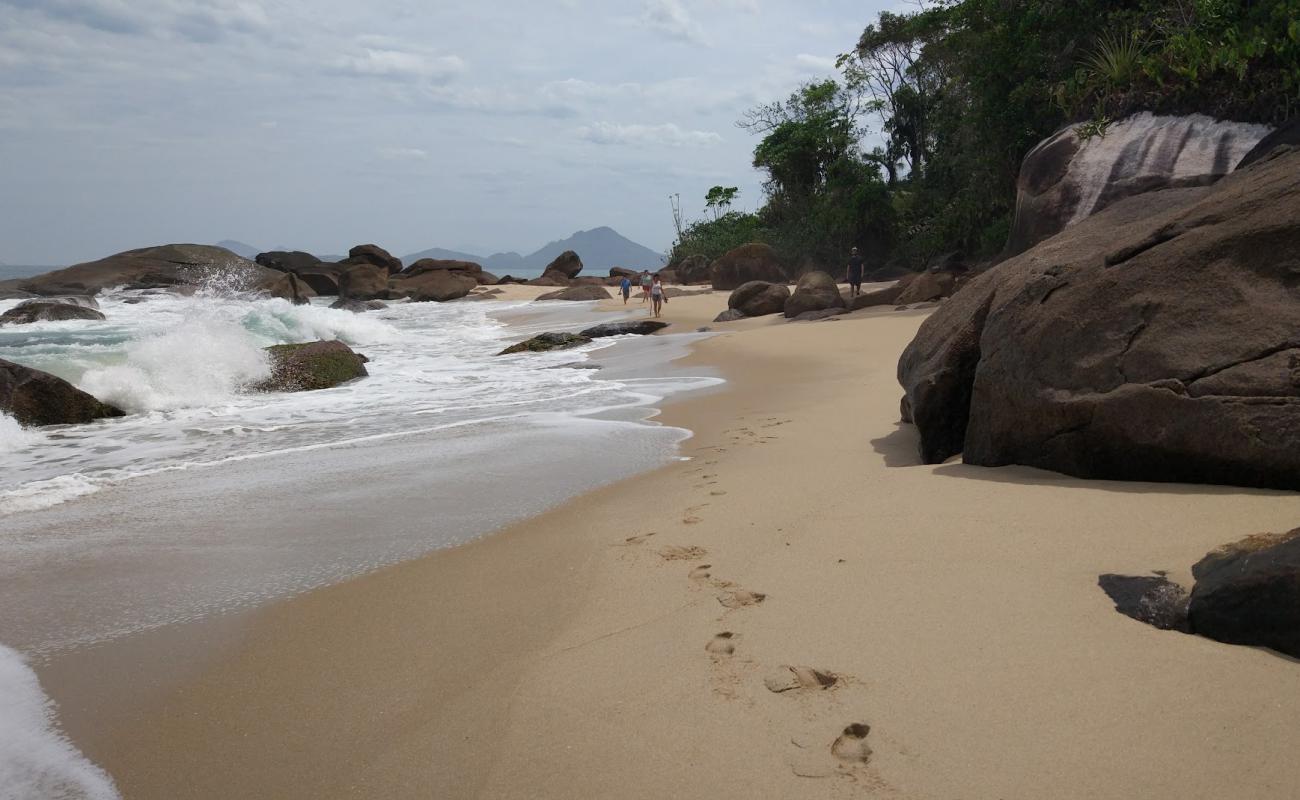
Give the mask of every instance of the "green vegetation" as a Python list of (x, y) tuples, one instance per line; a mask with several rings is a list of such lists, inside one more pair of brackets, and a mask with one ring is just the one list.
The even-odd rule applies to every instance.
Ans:
[(1103, 136), (1110, 122), (1141, 110), (1164, 114), (1202, 113), (1225, 119), (1278, 124), (1300, 111), (1300, 0), (937, 0), (906, 14), (884, 12), (864, 30), (854, 49), (838, 59), (842, 78), (804, 85), (786, 100), (753, 108), (738, 124), (761, 138), (754, 151), (754, 166), (767, 174), (764, 204), (752, 215), (728, 210), (735, 195), (718, 186), (705, 198), (712, 217), (680, 226), (669, 263), (697, 253), (712, 258), (745, 241), (766, 241), (795, 266), (837, 264), (851, 245), (860, 247), (873, 265), (891, 262), (918, 268), (938, 254), (957, 250), (975, 259), (994, 256), (1004, 245), (1015, 204), (1015, 181), (1023, 157), (1037, 143), (1065, 124), (1077, 123), (1083, 136)]

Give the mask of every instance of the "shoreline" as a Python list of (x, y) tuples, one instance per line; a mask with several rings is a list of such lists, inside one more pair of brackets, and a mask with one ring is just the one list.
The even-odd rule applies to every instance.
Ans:
[[(1300, 775), (1293, 761), (1300, 683), (1292, 663), (1270, 653), (1147, 628), (1114, 612), (1095, 581), (1101, 572), (1182, 571), (1208, 549), (1248, 533), (1293, 527), (1300, 499), (1287, 493), (1195, 486), (1085, 482), (1031, 469), (916, 465), (913, 431), (898, 424), (894, 361), (924, 313), (870, 310), (829, 322), (746, 321), (694, 346), (685, 362), (714, 364), (729, 381), (722, 391), (666, 403), (656, 421), (693, 430), (680, 462), (601, 488), (482, 539), (252, 611), (216, 654), (145, 707), (97, 732), (68, 725), (82, 752), (113, 775), (126, 797), (339, 796), (566, 797), (1112, 796), (1122, 791), (1148, 796), (1284, 796)], [(785, 665), (813, 667), (838, 678), (830, 689), (768, 690)], [(50, 670), (48, 692), (59, 701), (75, 693)], [(136, 664), (163, 657), (139, 650)]]

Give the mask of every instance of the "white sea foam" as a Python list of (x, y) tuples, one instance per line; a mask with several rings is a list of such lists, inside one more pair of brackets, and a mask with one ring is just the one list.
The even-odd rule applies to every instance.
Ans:
[(0, 798), (7, 800), (108, 800), (120, 797), (108, 775), (88, 760), (57, 730), (53, 706), (42, 690), (36, 675), (16, 651), (0, 644)]
[(55, 506), (73, 499), (95, 493), (101, 488), (96, 482), (82, 474), (76, 473), (43, 480), (32, 481), (0, 494), (0, 516), (18, 512), (38, 510)]
[(43, 436), (37, 431), (24, 428), (12, 417), (6, 414), (0, 413), (0, 453), (11, 453), (19, 451), (35, 446), (43, 440)]

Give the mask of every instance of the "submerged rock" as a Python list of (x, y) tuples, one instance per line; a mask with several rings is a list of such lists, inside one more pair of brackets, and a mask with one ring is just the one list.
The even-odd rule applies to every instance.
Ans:
[(546, 332), (511, 346), (497, 354), (504, 355), (526, 352), (544, 352), (554, 350), (566, 349), (590, 343), (593, 339), (577, 334), (558, 332)]
[(14, 417), (23, 426), (35, 426), (88, 423), (96, 419), (125, 416), (122, 410), (102, 402), (54, 375), (5, 360), (0, 359), (0, 409)]
[(265, 348), (271, 360), (271, 377), (253, 387), (254, 391), (275, 392), (296, 392), (331, 388), (354, 379), (367, 376), (366, 357), (355, 352), (341, 341), (331, 340), (297, 344), (276, 345)]
[(670, 323), (653, 320), (634, 320), (601, 324), (581, 331), (579, 335), (592, 339), (611, 336), (632, 334), (637, 335), (648, 335), (668, 327)]
[(106, 315), (95, 309), (69, 303), (28, 300), (0, 315), (0, 326), (14, 324), (28, 324), (38, 322), (76, 320), (106, 320)]
[(1024, 464), (1087, 478), (1216, 483), (1300, 490), (1300, 257), (1300, 152), (1285, 152), (1232, 174), (1210, 187), (1158, 191), (1122, 201), (975, 278), (927, 319), (900, 359), (898, 375), (920, 434), (922, 460), (936, 464), (959, 452), (967, 463), (991, 466)]
[(330, 309), (344, 310), (356, 313), (362, 313), (373, 310), (381, 310), (389, 307), (385, 302), (378, 300), (363, 301), (341, 298), (330, 305)]

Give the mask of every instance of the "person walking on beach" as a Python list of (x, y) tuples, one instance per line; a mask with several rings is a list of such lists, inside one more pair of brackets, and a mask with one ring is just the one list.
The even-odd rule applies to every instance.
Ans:
[(650, 293), (653, 301), (653, 317), (660, 317), (663, 304), (667, 299), (659, 276), (655, 275), (650, 289)]
[(640, 277), (640, 283), (642, 291), (642, 302), (645, 303), (650, 299), (651, 295), (652, 278), (648, 270), (643, 270), (643, 271)]
[(860, 256), (857, 247), (852, 247), (847, 269), (847, 281), (850, 285), (851, 293), (851, 297), (855, 297), (861, 294), (861, 287), (863, 275), (863, 260)]
[(624, 305), (627, 305), (630, 297), (631, 283), (629, 276), (624, 275), (620, 282), (620, 290), (623, 300)]

